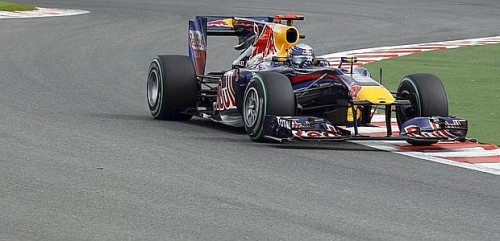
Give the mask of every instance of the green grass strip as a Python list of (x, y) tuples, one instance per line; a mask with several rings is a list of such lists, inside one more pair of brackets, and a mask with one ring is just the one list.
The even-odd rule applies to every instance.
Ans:
[(36, 9), (36, 7), (28, 5), (9, 2), (0, 1), (0, 11), (8, 11), (12, 12), (15, 11), (32, 11)]
[(376, 79), (381, 66), (384, 72), (383, 86), (395, 91), (402, 77), (408, 74), (419, 72), (433, 73), (441, 79), (447, 91), (451, 115), (467, 119), (469, 123), (469, 132), (468, 137), (475, 138), (484, 143), (500, 144), (500, 44), (459, 48), (455, 49), (432, 51), (376, 62), (364, 65)]

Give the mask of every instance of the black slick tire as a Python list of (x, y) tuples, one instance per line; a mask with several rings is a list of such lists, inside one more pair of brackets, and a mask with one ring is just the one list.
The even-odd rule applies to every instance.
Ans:
[(253, 76), (246, 88), (243, 99), (242, 113), (244, 125), (247, 133), (252, 140), (258, 142), (264, 142), (267, 140), (264, 136), (264, 119), (266, 115), (287, 116), (291, 116), (295, 115), (296, 109), (295, 96), (290, 81), (285, 75), (274, 72), (259, 72)]
[[(427, 73), (415, 73), (417, 74), (406, 75), (401, 81), (397, 91), (399, 95), (410, 100), (412, 106), (401, 106), (396, 108), (396, 116), (399, 128), (408, 120), (417, 117), (448, 116), (448, 99), (446, 91), (440, 79), (435, 75)], [(408, 140), (408, 143), (415, 145), (430, 145), (438, 142), (434, 140)]]
[(149, 70), (147, 84), (147, 97), (148, 105), (152, 115), (155, 119), (166, 120), (189, 120), (192, 116), (185, 113), (187, 109), (196, 107), (196, 99), (198, 87), (195, 71), (191, 60), (188, 56), (178, 55), (161, 55), (155, 57), (150, 65)]

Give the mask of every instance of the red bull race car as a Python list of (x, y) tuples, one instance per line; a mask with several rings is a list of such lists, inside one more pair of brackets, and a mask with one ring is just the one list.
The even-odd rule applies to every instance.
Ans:
[[(467, 120), (449, 116), (447, 94), (439, 78), (431, 74), (421, 73), (407, 75), (402, 79), (396, 92), (391, 92), (371, 77), (367, 69), (353, 66), (356, 57), (344, 57), (336, 68), (324, 59), (315, 58), (314, 51), (309, 45), (300, 43), (304, 37), (293, 24), (293, 20), (304, 20), (302, 15), (277, 15), (272, 17), (199, 16), (189, 21), (188, 34), (189, 55), (160, 55), (155, 57), (150, 65), (147, 83), (147, 99), (150, 111), (155, 119), (178, 121), (188, 120), (195, 116), (232, 126), (244, 127), (251, 139), (256, 142), (306, 140), (405, 140), (412, 145), (430, 145), (439, 141), (464, 141), (467, 133)], [(223, 71), (205, 73), (207, 58), (207, 40), (208, 36), (230, 36), (238, 38), (238, 44), (233, 48), (241, 54)], [(359, 133), (359, 126), (370, 126), (374, 113), (381, 110), (385, 114), (386, 136), (366, 136)], [(394, 135), (391, 126), (391, 117), (395, 113), (400, 133)]]

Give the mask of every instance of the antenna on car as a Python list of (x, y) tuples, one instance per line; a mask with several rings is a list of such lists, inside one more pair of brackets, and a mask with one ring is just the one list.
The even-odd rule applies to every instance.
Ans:
[(357, 57), (353, 56), (349, 57), (341, 57), (341, 59), (340, 63), (338, 67), (339, 69), (341, 68), (343, 63), (350, 63), (350, 72), (352, 76), (353, 72), (353, 67), (354, 63), (358, 62), (357, 61)]
[(381, 68), (379, 68), (379, 83), (382, 84), (383, 76), (383, 69)]

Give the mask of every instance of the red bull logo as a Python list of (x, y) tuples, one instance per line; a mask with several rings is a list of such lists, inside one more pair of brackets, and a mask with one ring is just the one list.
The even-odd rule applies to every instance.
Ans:
[(251, 61), (254, 57), (258, 58), (263, 59), (275, 53), (275, 48), (273, 36), (273, 29), (269, 26), (266, 25), (260, 34), (260, 35), (254, 46), (253, 53), (252, 51), (252, 56), (250, 57)]
[(233, 83), (233, 79), (237, 81), (238, 75), (235, 70), (231, 72), (229, 72), (225, 73), (224, 77), (219, 80), (218, 85), (218, 89), (216, 102), (214, 104), (214, 109), (218, 110), (222, 110), (235, 109), (236, 107), (236, 103), (234, 94)]
[(207, 23), (207, 26), (210, 27), (223, 27), (232, 28), (232, 19), (217, 19), (219, 20), (214, 20)]

